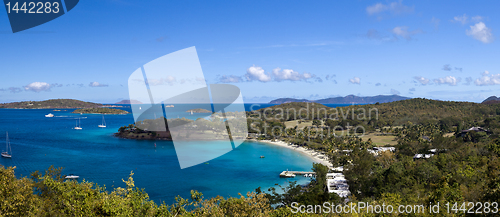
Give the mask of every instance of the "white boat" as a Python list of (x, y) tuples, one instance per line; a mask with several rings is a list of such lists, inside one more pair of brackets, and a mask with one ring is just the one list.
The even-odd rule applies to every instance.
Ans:
[(46, 115), (44, 116), (46, 117), (53, 117), (55, 116), (51, 113), (50, 113)]
[(78, 179), (79, 177), (79, 176), (71, 174), (64, 177), (67, 179)]
[(12, 157), (12, 153), (9, 139), (8, 138), (8, 132), (6, 132), (6, 148), (5, 152), (3, 152), (2, 151), (1, 156), (6, 158), (10, 158)]
[(191, 109), (191, 115), (193, 115), (193, 111)]
[(80, 118), (79, 118), (77, 123), (78, 123), (73, 129), (77, 130), (81, 130), (82, 128), (80, 126)]
[(97, 126), (101, 128), (106, 128), (106, 122), (105, 124), (104, 114), (102, 117), (102, 124), (100, 125)]

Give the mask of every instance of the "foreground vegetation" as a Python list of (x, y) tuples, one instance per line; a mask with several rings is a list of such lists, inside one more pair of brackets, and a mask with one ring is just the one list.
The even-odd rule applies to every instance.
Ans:
[[(174, 204), (168, 205), (164, 202), (159, 205), (152, 201), (144, 190), (136, 187), (131, 173), (128, 180), (123, 180), (126, 186), (125, 188), (118, 187), (109, 192), (106, 188), (90, 182), (65, 181), (61, 172), (61, 168), (50, 167), (44, 174), (37, 172), (32, 173), (30, 178), (23, 178), (17, 179), (14, 174), (14, 168), (8, 168), (0, 167), (0, 216), (7, 216), (285, 216), (292, 213), (285, 205), (293, 201), (308, 201), (319, 202), (330, 199), (336, 199), (335, 195), (324, 193), (325, 183), (324, 179), (315, 181), (305, 190), (295, 185), (289, 189), (289, 194), (277, 194), (274, 188), (270, 189), (273, 193), (269, 194), (263, 193), (260, 188), (239, 197), (225, 198), (218, 196), (214, 198), (204, 199), (202, 193), (195, 191), (191, 191), (191, 199), (186, 199), (176, 196)], [(320, 174), (325, 174), (327, 170), (323, 165), (315, 164), (313, 169)], [(271, 203), (280, 203), (279, 207), (273, 208)]]

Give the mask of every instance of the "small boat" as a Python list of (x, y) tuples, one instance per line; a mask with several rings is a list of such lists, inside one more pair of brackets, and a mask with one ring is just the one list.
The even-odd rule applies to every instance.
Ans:
[(191, 110), (190, 114), (191, 112), (191, 115), (193, 115), (193, 111)]
[(8, 132), (6, 132), (6, 148), (5, 152), (3, 152), (2, 151), (1, 156), (6, 158), (10, 158), (12, 157), (12, 153), (9, 139), (8, 138)]
[(51, 113), (50, 113), (46, 115), (44, 116), (46, 117), (53, 117), (55, 116)]
[(66, 176), (65, 175), (65, 179), (78, 179), (79, 177), (79, 176), (71, 174), (70, 174)]
[(304, 177), (308, 177), (308, 174), (304, 174)]
[(260, 155), (260, 158), (264, 158), (266, 157), (262, 155), (261, 157)]
[(80, 126), (80, 117), (78, 120), (78, 124), (76, 124), (76, 125), (73, 129), (77, 130), (81, 130), (82, 128)]
[(105, 124), (104, 114), (102, 117), (102, 124), (100, 125), (97, 126), (101, 128), (106, 128), (106, 122)]
[(284, 171), (280, 174), (280, 178), (294, 178), (296, 175), (294, 173), (290, 172), (287, 170), (288, 171)]

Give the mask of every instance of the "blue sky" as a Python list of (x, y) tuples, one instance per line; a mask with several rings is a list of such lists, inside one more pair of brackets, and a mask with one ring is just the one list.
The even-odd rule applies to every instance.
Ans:
[(398, 94), (404, 96), (448, 100), (480, 102), (500, 90), (500, 67), (498, 63), (500, 19), (497, 9), (499, 2), (418, 1), (177, 1), (83, 0), (70, 12), (52, 21), (31, 29), (12, 34), (5, 9), (0, 11), (0, 57), (2, 65), (0, 84), (0, 102), (70, 98), (105, 103), (112, 103), (128, 98), (127, 80), (131, 73), (153, 59), (192, 46), (196, 47), (202, 68), (208, 83), (231, 83), (241, 88), (245, 102), (264, 102), (281, 97), (290, 97), (314, 99), (353, 94), (363, 96)]

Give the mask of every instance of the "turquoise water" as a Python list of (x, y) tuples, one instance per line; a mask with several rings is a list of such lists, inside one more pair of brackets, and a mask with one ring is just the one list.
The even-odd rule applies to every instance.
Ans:
[[(310, 171), (312, 166), (312, 160), (304, 155), (286, 148), (254, 142), (245, 142), (234, 150), (209, 162), (181, 170), (178, 163), (173, 144), (167, 141), (148, 141), (121, 139), (113, 136), (119, 127), (133, 123), (133, 115), (105, 115), (107, 128), (98, 128), (97, 125), (101, 124), (102, 116), (95, 114), (72, 114), (72, 108), (65, 111), (53, 111), (49, 109), (22, 110), (18, 109), (0, 109), (0, 150), (5, 149), (5, 131), (9, 132), (13, 155), (12, 159), (0, 158), (0, 164), (6, 166), (17, 166), (16, 173), (17, 177), (26, 176), (37, 170), (43, 171), (51, 165), (64, 168), (63, 173), (79, 175), (82, 179), (106, 186), (110, 191), (112, 187), (125, 187), (121, 179), (126, 179), (131, 171), (135, 173), (134, 180), (137, 187), (143, 188), (155, 202), (166, 201), (168, 205), (173, 202), (175, 196), (189, 197), (190, 190), (194, 189), (202, 192), (206, 198), (220, 195), (226, 197), (248, 192), (260, 187), (266, 189), (277, 184), (286, 184), (287, 179), (279, 178), (279, 173), (286, 169)], [(297, 177), (290, 180), (303, 184), (308, 182), (309, 178)], [(82, 130), (72, 130), (78, 118), (80, 118)], [(56, 116), (48, 119), (44, 115), (52, 112)], [(266, 158), (259, 158), (262, 154)]]

